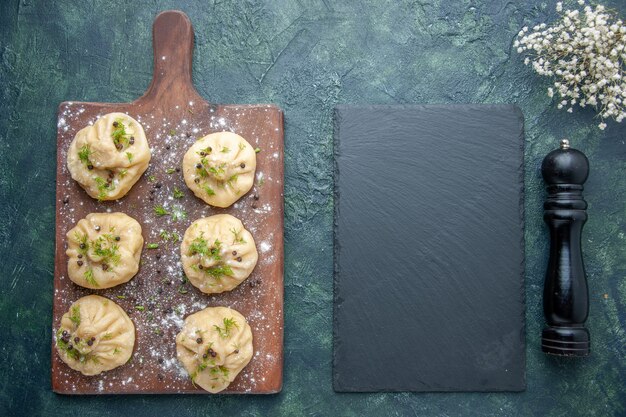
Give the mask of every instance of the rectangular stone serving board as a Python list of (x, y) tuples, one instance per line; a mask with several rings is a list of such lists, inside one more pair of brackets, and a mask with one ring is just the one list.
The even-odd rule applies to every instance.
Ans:
[(333, 379), (335, 392), (415, 391), (522, 391), (525, 387), (524, 254), (523, 187), (523, 116), (517, 107), (509, 105), (423, 105), (339, 106), (335, 114), (335, 274)]
[[(199, 96), (191, 83), (191, 61), (193, 45), (193, 29), (187, 15), (176, 11), (167, 11), (156, 17), (153, 27), (154, 51), (154, 76), (148, 91), (135, 102), (119, 104), (108, 103), (64, 102), (59, 106), (56, 199), (56, 236), (53, 311), (53, 336), (59, 327), (60, 319), (74, 301), (83, 296), (97, 294), (113, 300), (128, 313), (136, 328), (136, 346), (129, 363), (96, 376), (87, 377), (69, 367), (60, 360), (52, 339), (52, 390), (61, 394), (209, 394), (193, 384), (176, 359), (175, 338), (186, 316), (208, 306), (226, 306), (236, 309), (246, 317), (253, 331), (254, 357), (222, 394), (268, 394), (280, 392), (282, 385), (283, 355), (283, 172), (283, 112), (274, 105), (213, 105)], [(66, 163), (68, 146), (77, 132), (109, 112), (124, 112), (141, 122), (153, 153), (149, 168), (126, 196), (115, 202), (96, 202), (70, 176)], [(129, 282), (107, 290), (90, 290), (75, 285), (67, 276), (66, 233), (89, 212), (125, 212), (141, 224), (145, 243), (159, 243), (159, 249), (143, 249), (139, 273)], [(235, 289), (221, 294), (205, 295), (187, 282), (183, 284), (183, 273), (180, 261), (180, 243), (164, 243), (159, 236), (160, 231), (176, 232), (182, 237), (187, 227), (198, 218), (226, 212), (240, 219), (254, 237), (259, 255), (259, 260), (252, 274)], [(258, 147), (256, 176), (253, 188), (228, 209), (213, 208), (194, 196), (184, 183), (182, 172), (166, 173), (166, 169), (181, 167), (183, 155), (196, 140), (208, 134), (221, 131), (232, 131), (244, 137), (254, 148)], [(170, 216), (158, 217), (153, 212), (154, 205), (162, 205), (171, 211), (185, 210), (187, 217), (174, 222)], [(172, 199), (172, 191), (176, 187), (184, 192), (183, 199)], [(144, 306), (144, 311), (137, 310), (135, 306)]]

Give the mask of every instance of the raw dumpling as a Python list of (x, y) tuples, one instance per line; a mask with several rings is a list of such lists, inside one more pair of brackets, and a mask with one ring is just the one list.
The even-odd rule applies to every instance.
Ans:
[(256, 167), (256, 153), (250, 144), (243, 138), (235, 133), (227, 132), (220, 132), (205, 136), (190, 147), (183, 159), (183, 173), (186, 184), (196, 195), (210, 205), (223, 208), (228, 207), (250, 190), (253, 184)]
[(193, 383), (212, 393), (220, 392), (226, 388), (249, 362), (253, 355), (253, 339), (251, 329), (243, 315), (235, 310), (224, 307), (209, 307), (190, 315), (184, 321), (183, 328), (176, 338), (177, 357), (190, 375)]
[(116, 200), (124, 196), (139, 179), (147, 168), (151, 157), (149, 146), (143, 129), (139, 122), (124, 113), (109, 113), (99, 118), (93, 125), (85, 127), (78, 132), (70, 145), (67, 158), (67, 164), (72, 178), (80, 184), (92, 198), (96, 198), (101, 201), (108, 200)]
[(121, 307), (109, 299), (95, 295), (89, 295), (78, 300), (72, 304), (69, 311), (62, 316), (60, 327), (56, 333), (56, 348), (62, 360), (71, 368), (89, 376), (113, 369), (126, 363), (131, 357), (135, 342), (135, 328), (133, 323)]
[(91, 213), (81, 220), (67, 234), (68, 247), (66, 251), (68, 258), (68, 275), (73, 282), (81, 286), (92, 289), (100, 289), (109, 288), (127, 282), (138, 272), (141, 253), (144, 241), (140, 224), (133, 218), (123, 213)]
[(253, 237), (244, 227), (240, 220), (228, 214), (222, 214), (200, 219), (192, 223), (185, 232), (181, 246), (181, 258), (184, 271), (192, 284), (203, 292), (208, 294), (229, 291), (236, 287), (251, 274), (258, 260), (258, 255)]

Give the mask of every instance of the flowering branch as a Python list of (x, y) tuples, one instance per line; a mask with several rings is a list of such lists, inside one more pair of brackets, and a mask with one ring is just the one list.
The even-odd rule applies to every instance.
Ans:
[(626, 25), (618, 17), (616, 12), (607, 10), (604, 6), (598, 5), (594, 8), (585, 4), (585, 0), (579, 0), (578, 4), (584, 7), (582, 13), (578, 10), (563, 10), (563, 2), (557, 2), (556, 9), (561, 18), (550, 27), (543, 23), (534, 27), (531, 32), (526, 26), (518, 33), (518, 38), (514, 43), (518, 53), (526, 53), (525, 65), (532, 63), (533, 70), (540, 75), (554, 77), (555, 81), (553, 87), (548, 88), (548, 94), (551, 98), (556, 94), (560, 95), (559, 109), (566, 108), (569, 113), (573, 113), (573, 108), (577, 103), (580, 107), (593, 106), (598, 113), (602, 122), (597, 126), (604, 131), (606, 127), (605, 119), (614, 118), (619, 124), (626, 116), (626, 82), (625, 78), (626, 66)]

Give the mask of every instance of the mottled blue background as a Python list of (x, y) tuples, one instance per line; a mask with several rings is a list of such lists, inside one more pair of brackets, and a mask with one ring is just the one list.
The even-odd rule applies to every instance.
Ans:
[[(138, 415), (346, 415), (483, 415), (614, 416), (626, 414), (626, 307), (626, 218), (626, 126), (611, 123), (605, 132), (598, 131), (592, 110), (576, 110), (573, 115), (558, 110), (545, 93), (549, 81), (535, 76), (511, 47), (519, 28), (555, 18), (553, 2), (477, 0), (363, 1), (298, 0), (260, 1), (139, 1), (1, 0), (0, 5), (0, 375), (0, 415), (97, 415), (121, 413)], [(159, 10), (180, 8), (190, 16), (196, 31), (194, 78), (198, 91), (210, 101), (222, 103), (276, 103), (286, 111), (285, 378), (283, 392), (272, 396), (197, 396), (63, 397), (50, 392), (50, 342), (55, 203), (56, 107), (63, 100), (128, 102), (142, 94), (150, 81), (152, 68), (151, 23)], [(335, 394), (331, 387), (332, 309), (332, 110), (337, 103), (468, 103), (517, 103), (526, 116), (527, 391), (519, 394)], [(564, 136), (589, 156), (592, 169), (585, 194), (589, 204), (589, 220), (585, 228), (583, 245), (589, 281), (591, 313), (588, 323), (593, 339), (593, 356), (583, 360), (566, 360), (544, 356), (538, 348), (542, 325), (541, 294), (547, 258), (547, 231), (540, 216), (544, 192), (539, 170), (542, 158)], [(607, 3), (626, 14), (623, 0), (612, 0)]]

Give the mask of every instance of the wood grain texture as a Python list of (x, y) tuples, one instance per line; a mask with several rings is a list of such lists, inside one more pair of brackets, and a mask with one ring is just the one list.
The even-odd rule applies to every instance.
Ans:
[(393, 106), (339, 106), (335, 115), (335, 286), (333, 379), (335, 391), (343, 392), (412, 391), (522, 391), (525, 387), (525, 359), (523, 201), (523, 117), (517, 107), (501, 105), (397, 105)]
[[(283, 112), (273, 105), (214, 105), (201, 98), (193, 86), (191, 78), (194, 35), (190, 21), (183, 12), (167, 11), (157, 16), (153, 25), (154, 73), (152, 82), (144, 95), (132, 103), (92, 103), (64, 102), (59, 107), (56, 203), (56, 237), (54, 286), (53, 329), (58, 329), (60, 318), (76, 299), (94, 292), (112, 299), (128, 312), (136, 327), (137, 342), (131, 363), (94, 377), (86, 377), (66, 366), (60, 359), (52, 341), (52, 384), (54, 392), (66, 394), (206, 393), (193, 385), (176, 362), (175, 338), (184, 317), (206, 306), (227, 306), (236, 309), (246, 317), (253, 331), (255, 356), (224, 393), (253, 393), (264, 394), (280, 392), (282, 386), (283, 342)], [(152, 151), (151, 167), (125, 197), (115, 202), (97, 203), (70, 176), (66, 166), (67, 149), (76, 132), (102, 115), (111, 112), (125, 112), (142, 123)], [(143, 249), (140, 271), (130, 282), (108, 290), (92, 291), (76, 286), (67, 277), (66, 232), (89, 212), (121, 211), (135, 218), (142, 225), (145, 242), (159, 242), (159, 249)], [(179, 263), (180, 243), (165, 242), (159, 238), (160, 231), (176, 232), (181, 236), (193, 220), (219, 213), (228, 213), (240, 218), (254, 237), (259, 253), (259, 261), (251, 276), (231, 292), (207, 296), (182, 280), (182, 268)], [(254, 147), (258, 147), (256, 179), (253, 189), (228, 209), (212, 208), (194, 196), (186, 187), (181, 172), (166, 173), (166, 169), (181, 167), (184, 153), (195, 140), (208, 134), (228, 130), (243, 136)], [(152, 210), (157, 204), (175, 212), (186, 211), (186, 218), (175, 221), (171, 216), (157, 217)], [(183, 199), (172, 199), (174, 187), (184, 191)], [(135, 306), (144, 306), (145, 311), (138, 311)]]

